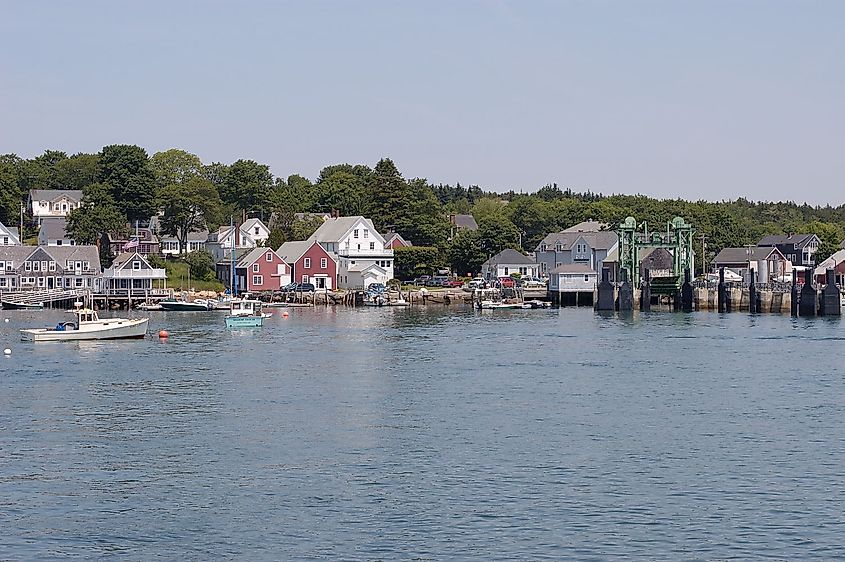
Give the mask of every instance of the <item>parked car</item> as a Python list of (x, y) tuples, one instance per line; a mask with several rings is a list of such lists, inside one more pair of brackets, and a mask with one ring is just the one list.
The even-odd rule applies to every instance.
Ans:
[(281, 290), (288, 292), (315, 292), (316, 288), (314, 284), (310, 283), (291, 283), (287, 285)]
[(457, 280), (451, 280), (444, 282), (442, 286), (444, 287), (451, 288), (459, 288), (463, 286), (465, 284), (461, 281)]
[(442, 287), (445, 283), (449, 281), (449, 277), (444, 275), (434, 275), (426, 284), (426, 286), (437, 287)]
[(421, 286), (425, 286), (430, 279), (431, 279), (431, 275), (423, 275), (414, 279), (412, 282), (413, 285)]
[(478, 277), (473, 279), (467, 284), (466, 289), (470, 290), (486, 288), (488, 283), (482, 278)]
[(509, 277), (499, 277), (498, 280), (501, 287), (509, 288), (513, 288), (516, 286), (516, 282), (514, 278), (507, 276)]
[(380, 294), (386, 292), (387, 289), (385, 285), (381, 283), (372, 283), (367, 287), (367, 291), (374, 294)]

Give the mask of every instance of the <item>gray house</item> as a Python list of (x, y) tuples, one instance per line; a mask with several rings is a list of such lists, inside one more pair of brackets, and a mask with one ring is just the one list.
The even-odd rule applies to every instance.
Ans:
[(587, 221), (563, 231), (547, 235), (538, 245), (535, 250), (535, 259), (539, 266), (539, 273), (544, 276), (548, 276), (551, 272), (562, 265), (570, 265), (574, 264), (585, 265), (595, 272), (600, 272), (609, 253), (614, 252), (618, 246), (618, 235), (612, 231), (600, 230), (602, 224), (592, 221)]
[(518, 274), (523, 277), (528, 276), (537, 277), (538, 270), (538, 266), (535, 260), (514, 249), (505, 249), (489, 259), (482, 264), (481, 275), (487, 280), (492, 280), (502, 277), (507, 277), (513, 274)]
[(815, 254), (820, 244), (820, 239), (814, 234), (790, 234), (786, 235), (766, 235), (756, 244), (760, 247), (776, 247), (784, 257), (794, 265), (798, 266), (813, 267), (815, 264)]

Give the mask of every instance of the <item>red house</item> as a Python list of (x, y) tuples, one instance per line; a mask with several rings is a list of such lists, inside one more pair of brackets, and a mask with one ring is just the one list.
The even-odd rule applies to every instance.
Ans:
[(337, 265), (335, 257), (327, 251), (316, 241), (296, 241), (284, 243), (277, 251), (281, 259), (290, 264), (292, 269), (291, 276), (292, 282), (313, 283), (317, 289), (330, 290), (336, 287)]
[[(254, 292), (278, 290), (291, 281), (291, 268), (273, 249), (264, 247), (257, 247), (245, 253), (238, 259), (235, 267), (237, 292), (249, 291)], [(229, 288), (231, 281), (230, 267), (231, 263), (227, 260), (222, 260), (217, 263), (217, 277)]]
[(386, 235), (386, 239), (384, 247), (387, 249), (395, 249), (401, 247), (405, 247), (412, 246), (411, 242), (404, 239), (399, 233), (395, 232), (391, 232)]

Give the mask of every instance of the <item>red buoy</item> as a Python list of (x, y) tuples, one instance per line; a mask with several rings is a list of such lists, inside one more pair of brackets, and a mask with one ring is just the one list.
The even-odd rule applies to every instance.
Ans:
[(290, 314), (286, 311), (285, 310), (282, 314), (283, 317), (287, 318), (289, 315)]
[(169, 334), (167, 330), (161, 330), (158, 335), (159, 335), (159, 338), (165, 339), (169, 337)]

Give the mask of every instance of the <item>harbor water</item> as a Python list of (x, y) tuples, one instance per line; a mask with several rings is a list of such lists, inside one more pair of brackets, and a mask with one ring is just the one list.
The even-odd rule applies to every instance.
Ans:
[[(794, 319), (780, 315), (655, 313), (602, 317), (587, 309), (482, 311), (441, 307), (291, 309), (287, 318), (278, 309), (262, 329), (225, 330), (222, 314), (150, 312), (150, 337), (135, 341), (32, 344), (19, 341), (17, 329), (56, 324), (62, 312), (0, 311), (0, 344), (13, 352), (0, 360), (0, 559), (102, 558), (189, 560), (245, 559), (444, 560), (602, 560), (831, 559), (845, 557), (845, 326), (839, 319)], [(171, 333), (165, 342), (152, 336), (163, 328)]]

